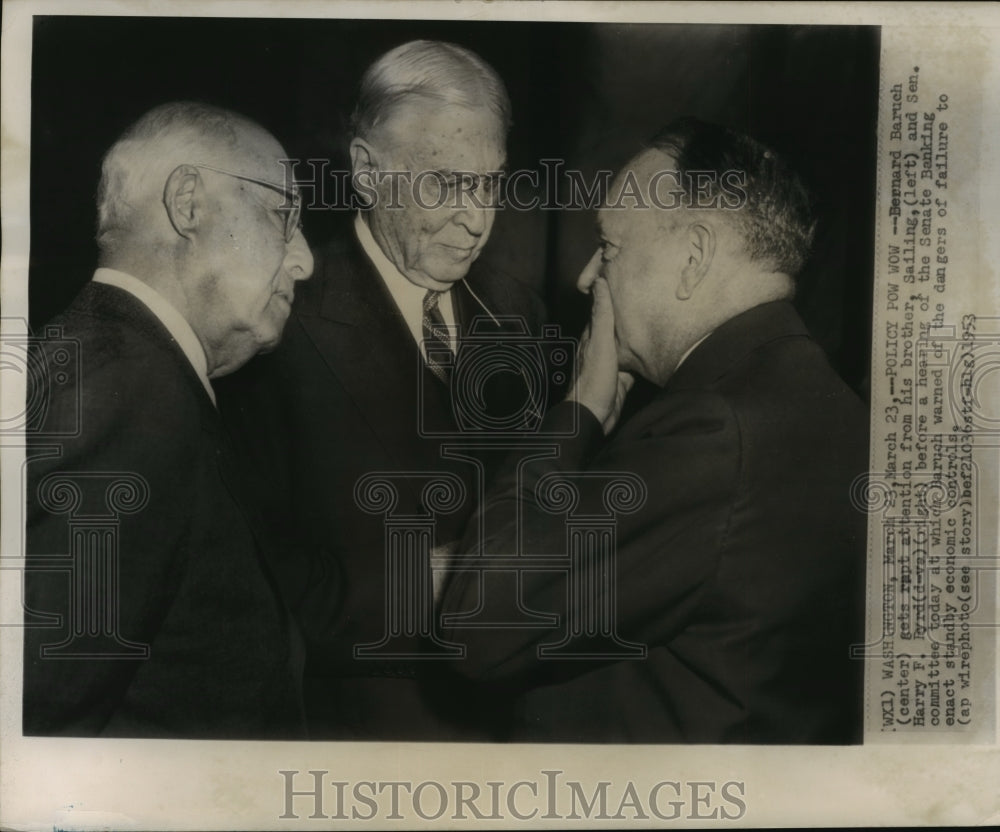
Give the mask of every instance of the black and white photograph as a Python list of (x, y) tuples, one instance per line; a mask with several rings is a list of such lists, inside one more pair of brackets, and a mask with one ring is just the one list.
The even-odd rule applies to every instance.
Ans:
[[(867, 469), (866, 357), (871, 271), (878, 30), (871, 27), (720, 27), (93, 18), (35, 19), (33, 249), (29, 289), (33, 328), (56, 326), (42, 444), (78, 420), (60, 455), (28, 460), (28, 557), (57, 556), (76, 518), (120, 486), (142, 509), (118, 512), (113, 565), (99, 535), (80, 540), (84, 574), (28, 570), (26, 603), (34, 614), (59, 614), (67, 628), (30, 627), (25, 647), (24, 725), (27, 734), (198, 738), (313, 737), (318, 739), (840, 743), (860, 741), (861, 664), (848, 651), (862, 636), (865, 515), (849, 503), (851, 481)], [(582, 502), (569, 512), (545, 512), (530, 493), (542, 477)], [(68, 606), (104, 567), (118, 573), (94, 611)], [(74, 384), (50, 385), (67, 338), (77, 347)], [(472, 516), (501, 513), (528, 492), (520, 524), (484, 515), (486, 542)], [(200, 218), (221, 220), (219, 243), (193, 247)], [(572, 517), (604, 514), (579, 540), (567, 534)], [(604, 489), (634, 489), (619, 508), (601, 506)], [(93, 613), (115, 629), (71, 630)], [(614, 551), (599, 541), (602, 528), (614, 528)], [(183, 61), (177, 44), (212, 63)], [(121, 486), (100, 471), (133, 473)]]
[[(232, 7), (73, 11), (20, 2), (19, 30), (30, 33), (29, 73), (5, 99), (5, 135), (18, 114), (23, 186), (4, 183), (4, 239), (25, 240), (19, 259), (4, 255), (4, 375), (18, 378), (18, 401), (4, 397), (4, 742), (29, 783), (52, 752), (79, 766), (96, 754), (153, 766), (253, 761), (243, 787), (206, 774), (194, 791), (214, 804), (206, 828), (275, 827), (324, 818), (354, 826), (412, 819), (425, 826), (571, 822), (827, 825), (803, 804), (785, 814), (754, 813), (789, 784), (753, 783), (757, 759), (850, 760), (896, 743), (995, 743), (996, 557), (996, 390), (1000, 311), (962, 299), (987, 296), (989, 283), (963, 284), (969, 250), (988, 252), (966, 218), (988, 200), (959, 162), (975, 131), (970, 94), (929, 59), (917, 63), (875, 16), (694, 21), (641, 15), (643, 4), (567, 4), (576, 14), (532, 14), (554, 4), (429, 5), (426, 15), (370, 4)], [(97, 802), (68, 798), (2, 818), (4, 828), (152, 828), (190, 824), (182, 807), (147, 816), (109, 802), (114, 774)], [(933, 822), (982, 822), (1000, 807), (975, 789)], [(968, 66), (987, 66), (992, 45), (969, 44)], [(859, 804), (836, 822), (867, 823)], [(601, 759), (634, 759), (604, 776)]]

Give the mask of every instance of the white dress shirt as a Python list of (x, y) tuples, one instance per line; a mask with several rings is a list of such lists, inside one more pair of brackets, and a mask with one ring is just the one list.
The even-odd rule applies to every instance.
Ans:
[(123, 272), (107, 268), (98, 268), (93, 277), (94, 282), (110, 285), (126, 291), (142, 303), (163, 325), (189, 361), (214, 405), (215, 395), (207, 374), (207, 361), (204, 350), (191, 326), (176, 308), (152, 287), (135, 277)]
[[(389, 260), (378, 245), (362, 215), (358, 213), (355, 220), (355, 230), (362, 248), (375, 267), (389, 291), (416, 342), (420, 345), (422, 355), (426, 358), (426, 353), (423, 347), (423, 302), (428, 290), (412, 282)], [(457, 348), (457, 329), (451, 293), (449, 289), (440, 294), (438, 306), (445, 324), (448, 328), (450, 345), (454, 353)]]

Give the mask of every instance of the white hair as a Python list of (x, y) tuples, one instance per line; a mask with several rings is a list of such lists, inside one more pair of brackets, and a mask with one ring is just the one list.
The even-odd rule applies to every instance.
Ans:
[(104, 156), (97, 198), (97, 241), (102, 250), (111, 249), (118, 234), (129, 230), (137, 218), (137, 209), (150, 198), (161, 199), (164, 184), (172, 171), (181, 164), (213, 164), (224, 167), (239, 147), (240, 131), (257, 125), (245, 117), (218, 107), (197, 102), (181, 101), (161, 105), (148, 112), (132, 125)]
[(351, 120), (354, 136), (371, 139), (373, 131), (386, 122), (396, 107), (415, 98), (472, 108), (486, 106), (497, 116), (504, 134), (508, 132), (511, 122), (511, 106), (505, 86), (496, 71), (480, 57), (464, 47), (440, 41), (415, 40), (397, 47), (384, 54), (368, 68), (361, 80), (358, 102)]

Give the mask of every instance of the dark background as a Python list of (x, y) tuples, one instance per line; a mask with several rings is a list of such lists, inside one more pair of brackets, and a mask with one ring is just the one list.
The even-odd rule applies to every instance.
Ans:
[[(619, 167), (661, 126), (679, 115), (692, 115), (745, 130), (787, 156), (816, 197), (820, 223), (814, 253), (802, 274), (796, 305), (839, 371), (852, 386), (867, 394), (873, 254), (879, 31), (873, 27), (839, 27), (237, 19), (35, 17), (32, 90), (30, 319), (36, 328), (67, 305), (96, 265), (94, 200), (102, 155), (132, 121), (156, 104), (175, 99), (200, 99), (247, 114), (275, 134), (293, 158), (330, 158), (329, 170), (347, 169), (346, 126), (363, 69), (387, 49), (418, 36), (451, 41), (470, 47), (496, 68), (508, 87), (515, 114), (508, 147), (509, 169), (538, 168), (540, 158), (558, 158), (590, 177), (597, 169)], [(482, 259), (546, 295), (552, 318), (575, 336), (586, 316), (586, 304), (570, 287), (596, 246), (594, 211), (507, 211), (500, 214)], [(305, 235), (312, 245), (322, 244), (345, 217), (343, 211), (313, 210), (304, 216)]]

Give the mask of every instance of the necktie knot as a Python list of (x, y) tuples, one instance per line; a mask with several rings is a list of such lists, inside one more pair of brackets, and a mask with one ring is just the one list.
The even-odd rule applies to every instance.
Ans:
[(441, 292), (434, 290), (428, 290), (423, 301), (423, 310), (425, 314), (437, 311)]

